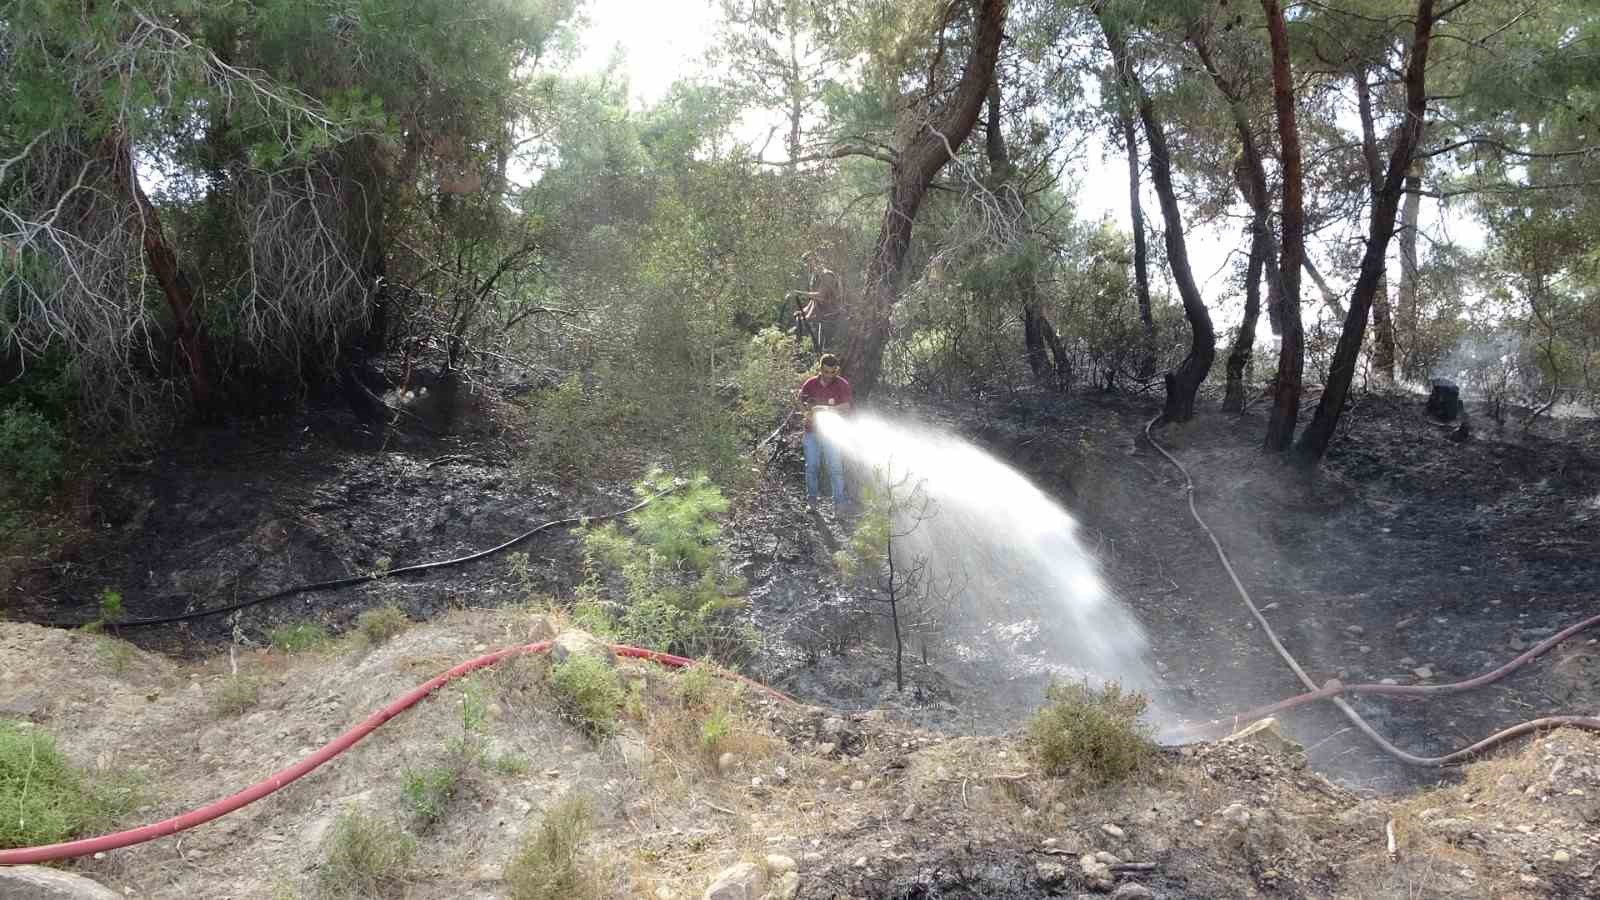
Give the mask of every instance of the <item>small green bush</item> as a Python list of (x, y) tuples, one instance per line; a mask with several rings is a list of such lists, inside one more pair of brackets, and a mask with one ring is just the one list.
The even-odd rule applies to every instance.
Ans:
[(259, 703), (261, 684), (259, 679), (249, 676), (234, 675), (229, 677), (211, 698), (210, 708), (215, 716), (222, 718), (241, 715)]
[(0, 469), (17, 492), (27, 499), (38, 500), (49, 494), (65, 474), (67, 442), (61, 428), (24, 399), (0, 409)]
[(284, 652), (299, 652), (313, 649), (326, 645), (332, 638), (326, 627), (318, 623), (307, 621), (275, 628), (270, 631), (268, 637), (274, 647)]
[(682, 670), (677, 681), (677, 695), (684, 705), (692, 707), (702, 706), (708, 701), (714, 686), (716, 676), (708, 665), (698, 664)]
[(64, 841), (107, 826), (112, 819), (131, 808), (136, 799), (130, 786), (118, 789), (91, 781), (74, 769), (47, 732), (8, 720), (0, 720), (0, 848), (27, 847)]
[(440, 820), (457, 787), (460, 771), (453, 767), (437, 766), (418, 771), (407, 768), (402, 772), (403, 782), (402, 795), (406, 805), (422, 826), (426, 827)]
[(506, 867), (504, 878), (513, 900), (600, 900), (602, 887), (592, 865), (583, 858), (582, 850), (591, 826), (592, 810), (583, 797), (567, 796), (545, 813), (538, 827), (528, 834), (517, 854)]
[(586, 656), (575, 655), (552, 667), (550, 680), (568, 715), (581, 728), (595, 737), (610, 735), (616, 728), (618, 711), (625, 699), (625, 693), (616, 671), (602, 660)]
[(381, 607), (365, 610), (357, 618), (357, 631), (370, 646), (379, 646), (406, 630), (410, 623), (403, 611), (392, 603)]
[(740, 393), (738, 412), (741, 425), (751, 434), (771, 430), (779, 424), (778, 418), (792, 401), (799, 383), (799, 368), (795, 361), (802, 349), (799, 339), (787, 332), (774, 327), (767, 327), (753, 337), (747, 346), (744, 363), (737, 377)]
[(410, 867), (416, 848), (414, 839), (397, 827), (354, 811), (339, 816), (324, 844), (325, 860), (319, 871), (319, 881), (330, 896), (342, 898), (383, 898), (399, 896), (411, 878)]
[(1046, 704), (1031, 718), (1026, 727), (1026, 746), (1046, 775), (1075, 777), (1099, 786), (1123, 780), (1147, 765), (1156, 750), (1148, 735), (1148, 728), (1139, 721), (1149, 702), (1141, 692), (1126, 692), (1114, 681), (1097, 690), (1085, 683), (1051, 684), (1046, 691)]
[(700, 734), (702, 746), (709, 754), (715, 754), (723, 742), (732, 734), (732, 723), (728, 711), (723, 708), (717, 708), (701, 722)]

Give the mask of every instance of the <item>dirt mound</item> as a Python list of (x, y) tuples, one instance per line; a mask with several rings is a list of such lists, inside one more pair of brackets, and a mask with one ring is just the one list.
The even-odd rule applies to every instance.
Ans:
[[(575, 725), (550, 689), (545, 658), (524, 658), (446, 688), (335, 760), (261, 802), (181, 835), (71, 863), (73, 869), (135, 897), (319, 897), (328, 893), (329, 845), (341, 814), (353, 812), (406, 830), (419, 850), (390, 897), (510, 897), (505, 868), (542, 812), (572, 793), (591, 798), (596, 825), (586, 847), (609, 897), (698, 898), (716, 873), (739, 861), (781, 856), (798, 863), (800, 898), (1037, 897), (1107, 892), (1127, 884), (1122, 897), (1589, 897), (1600, 844), (1600, 739), (1560, 732), (1471, 770), (1466, 784), (1399, 800), (1361, 799), (1305, 768), (1303, 751), (1279, 739), (1194, 745), (1165, 752), (1158, 765), (1131, 783), (1100, 790), (1041, 774), (1014, 738), (950, 737), (897, 722), (885, 713), (849, 714), (787, 703), (701, 676), (623, 662), (628, 699), (615, 734), (594, 740)], [(545, 633), (546, 619), (524, 611), (456, 612), (373, 647), (351, 639), (305, 654), (246, 651), (190, 663), (168, 661), (105, 637), (11, 624), (0, 627), (0, 706), (55, 735), (68, 756), (88, 771), (137, 773), (146, 801), (124, 824), (142, 824), (202, 805), (288, 765), (400, 694), (458, 661)], [(418, 811), (417, 775), (452, 769), (452, 784), (435, 809)], [(243, 679), (257, 688), (253, 700), (222, 703)], [(1388, 856), (1384, 828), (1393, 819), (1399, 856)]]

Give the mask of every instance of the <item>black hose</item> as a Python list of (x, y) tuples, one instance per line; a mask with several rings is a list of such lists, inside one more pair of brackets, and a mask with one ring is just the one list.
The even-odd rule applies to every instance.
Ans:
[[(413, 565), (387, 571), (293, 586), (270, 594), (222, 606), (173, 615), (104, 623), (108, 629), (134, 628), (174, 623), (223, 614), (305, 593), (341, 589), (364, 583), (471, 563), (503, 552), (546, 530), (560, 526), (616, 518), (637, 510), (672, 490), (668, 489), (624, 509), (605, 514), (574, 516), (545, 523), (491, 548), (456, 558)], [(45, 626), (70, 629), (83, 627), (93, 622), (49, 622)]]

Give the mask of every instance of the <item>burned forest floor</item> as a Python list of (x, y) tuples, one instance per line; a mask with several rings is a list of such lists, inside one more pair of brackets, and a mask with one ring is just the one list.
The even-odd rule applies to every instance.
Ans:
[[(1094, 792), (1039, 776), (1016, 741), (1049, 681), (1076, 671), (1052, 649), (1050, 617), (970, 623), (907, 655), (906, 689), (896, 690), (892, 661), (831, 562), (849, 523), (805, 511), (798, 452), (753, 455), (751, 481), (734, 495), (722, 529), (749, 600), (734, 616), (761, 638), (745, 673), (798, 699), (800, 708), (748, 695), (738, 701), (743, 743), (731, 770), (699, 758), (685, 771), (680, 738), (659, 731), (670, 718), (670, 676), (630, 668), (645, 698), (618, 736), (598, 743), (574, 734), (546, 702), (498, 682), (488, 734), (495, 753), (531, 759), (521, 773), (475, 768), (448, 824), (418, 835), (436, 862), (392, 896), (509, 897), (500, 869), (531, 811), (576, 788), (596, 794), (611, 896), (698, 897), (722, 867), (775, 854), (798, 864), (798, 897), (1042, 897), (1104, 892), (1163, 897), (1580, 897), (1600, 888), (1600, 744), (1573, 731), (1517, 742), (1476, 769), (1419, 769), (1395, 763), (1325, 704), (1297, 708), (1278, 722), (1295, 747), (1200, 743), (1164, 749), (1158, 777)], [(531, 639), (530, 597), (568, 603), (582, 578), (580, 541), (564, 526), (530, 537), (515, 572), (504, 557), (253, 605), (234, 614), (95, 635), (33, 626), (91, 622), (108, 591), (120, 596), (126, 619), (182, 615), (317, 581), (372, 574), (491, 548), (544, 522), (615, 511), (634, 502), (627, 478), (572, 485), (530, 472), (516, 417), (488, 399), (450, 434), (367, 434), (339, 409), (200, 431), (78, 484), (3, 561), (0, 714), (47, 729), (84, 766), (142, 771), (147, 801), (125, 826), (177, 813), (263, 777), (426, 678), (483, 649)], [(1600, 420), (1568, 419), (1479, 429), (1465, 442), (1427, 420), (1420, 395), (1361, 394), (1325, 463), (1310, 476), (1262, 453), (1265, 409), (1222, 415), (1212, 400), (1196, 422), (1153, 432), (1194, 476), (1195, 502), (1257, 604), (1314, 680), (1444, 683), (1478, 675), (1600, 609)], [(1303, 689), (1262, 636), (1189, 510), (1184, 479), (1142, 436), (1155, 399), (1088, 393), (958, 402), (882, 400), (878, 412), (955, 432), (1016, 468), (1072, 512), (1110, 587), (1148, 632), (1154, 727), (1159, 733), (1284, 699)], [(74, 866), (132, 896), (318, 897), (319, 846), (339, 809), (364, 803), (400, 808), (399, 764), (422, 766), (451, 723), (439, 710), (298, 782), (289, 795), (196, 830), (188, 843), (159, 842)], [(1356, 708), (1402, 748), (1434, 756), (1541, 714), (1600, 714), (1600, 644), (1585, 634), (1484, 690), (1424, 700), (1355, 699)], [(379, 651), (344, 643), (310, 654), (272, 648), (272, 632), (310, 621), (345, 635), (363, 611), (391, 603), (419, 624)], [(211, 695), (242, 668), (262, 675), (259, 711), (217, 721)], [(1383, 847), (1388, 822), (1402, 833), (1396, 857)]]

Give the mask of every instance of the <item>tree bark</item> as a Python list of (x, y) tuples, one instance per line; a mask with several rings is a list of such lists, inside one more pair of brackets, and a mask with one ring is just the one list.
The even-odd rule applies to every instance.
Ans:
[[(1058, 367), (1064, 356), (1057, 333), (1042, 308), (1039, 298), (1038, 284), (1031, 266), (1021, 268), (1014, 277), (1012, 286), (1022, 301), (1025, 358), (1035, 379), (1049, 383), (1058, 389), (1066, 389), (1066, 372)], [(989, 189), (999, 203), (1003, 204), (1006, 215), (1024, 221), (1025, 202), (1013, 182), (1015, 172), (1009, 158), (1001, 123), (1001, 88), (998, 79), (992, 79), (988, 99), (989, 113), (986, 124), (986, 148), (990, 169)]]
[(1122, 73), (1125, 86), (1135, 98), (1150, 150), (1151, 176), (1159, 198), (1165, 227), (1164, 236), (1168, 259), (1192, 333), (1191, 348), (1182, 363), (1164, 376), (1166, 397), (1161, 420), (1165, 422), (1182, 422), (1193, 418), (1197, 391), (1208, 374), (1215, 356), (1215, 334), (1211, 319), (1192, 275), (1181, 217), (1171, 177), (1170, 160), (1164, 129), (1156, 113), (1152, 100), (1143, 90), (1129, 60), (1126, 41), (1119, 24), (1106, 14), (1101, 1), (1090, 7), (1100, 22), (1114, 61), (1121, 58), (1126, 64)]
[(1156, 365), (1156, 338), (1150, 296), (1148, 268), (1148, 252), (1141, 198), (1141, 172), (1134, 98), (1136, 79), (1126, 52), (1125, 41), (1112, 48), (1113, 64), (1123, 91), (1118, 101), (1118, 117), (1125, 145), (1129, 177), (1130, 214), (1134, 249), (1134, 271), (1137, 306), (1143, 331), (1143, 352), (1138, 362), (1137, 373), (1141, 379), (1148, 379), (1154, 374)]
[(188, 383), (194, 412), (202, 419), (214, 419), (219, 413), (208, 361), (208, 347), (199, 317), (199, 303), (191, 279), (178, 262), (176, 253), (166, 238), (159, 215), (143, 190), (139, 180), (131, 146), (125, 134), (116, 132), (106, 139), (114, 181), (125, 199), (136, 211), (141, 244), (151, 270), (173, 315), (176, 332), (176, 345)]
[(1245, 282), (1246, 300), (1242, 319), (1227, 362), (1227, 379), (1222, 409), (1226, 412), (1239, 412), (1243, 410), (1245, 399), (1244, 373), (1252, 356), (1255, 332), (1260, 310), (1260, 282), (1266, 259), (1269, 253), (1269, 231), (1263, 222), (1264, 214), (1257, 212), (1252, 228), (1251, 249)]
[(1338, 296), (1330, 287), (1313, 264), (1308, 255), (1302, 261), (1302, 267), (1317, 288), (1322, 297), (1324, 302), (1335, 317), (1342, 320), (1346, 316), (1346, 311)]
[(852, 322), (853, 326), (845, 362), (856, 395), (865, 401), (880, 380), (883, 352), (889, 337), (891, 317), (911, 240), (915, 217), (934, 177), (972, 132), (988, 92), (998, 56), (1009, 0), (980, 0), (976, 13), (973, 44), (951, 98), (928, 122), (921, 123), (898, 149), (891, 170), (891, 190), (873, 254), (866, 267), (864, 296)]
[(1265, 442), (1266, 449), (1282, 452), (1290, 448), (1298, 420), (1304, 356), (1304, 344), (1300, 308), (1300, 273), (1304, 252), (1303, 171), (1287, 36), (1282, 9), (1276, 0), (1262, 0), (1271, 46), (1274, 105), (1277, 118), (1283, 175), (1282, 246), (1279, 270), (1282, 281), (1280, 304), (1281, 341), (1273, 407), (1269, 419)]
[(1416, 346), (1419, 327), (1419, 304), (1420, 294), (1418, 252), (1418, 225), (1420, 209), (1423, 160), (1419, 159), (1414, 161), (1404, 180), (1404, 196), (1400, 212), (1401, 230), (1399, 237), (1401, 276), (1397, 307), (1398, 331), (1403, 330), (1407, 337), (1407, 347), (1401, 348), (1396, 340), (1400, 371), (1406, 377), (1413, 377), (1411, 355)]
[(1426, 110), (1426, 66), (1434, 19), (1434, 0), (1419, 0), (1409, 60), (1405, 70), (1406, 108), (1402, 121), (1396, 126), (1394, 142), (1381, 190), (1374, 200), (1367, 245), (1345, 324), (1330, 367), (1328, 381), (1313, 418), (1296, 445), (1296, 455), (1303, 464), (1314, 466), (1326, 455), (1352, 383), (1368, 313), (1385, 266), (1387, 247), (1393, 235), (1396, 215), (1405, 175), (1421, 136)]
[(1263, 160), (1241, 96), (1216, 65), (1203, 32), (1197, 29), (1190, 35), (1190, 42), (1219, 91), (1227, 102), (1241, 143), (1242, 151), (1234, 167), (1235, 185), (1254, 213), (1250, 229), (1251, 248), (1245, 283), (1246, 299), (1244, 314), (1229, 355), (1223, 411), (1242, 411), (1245, 397), (1244, 372), (1251, 359), (1260, 307), (1260, 282), (1263, 271), (1267, 273), (1269, 318), (1275, 334), (1281, 330), (1282, 302), (1282, 280), (1279, 268), (1279, 248), (1273, 237), (1270, 224), (1270, 198)]
[[(1377, 145), (1368, 71), (1364, 67), (1357, 69), (1353, 76), (1357, 91), (1359, 116), (1362, 127), (1362, 150), (1367, 173), (1371, 201), (1375, 204), (1383, 185), (1383, 174), (1381, 158)], [(1380, 279), (1373, 298), (1372, 317), (1374, 332), (1373, 365), (1381, 379), (1393, 381), (1396, 356), (1396, 344), (1385, 273)]]

